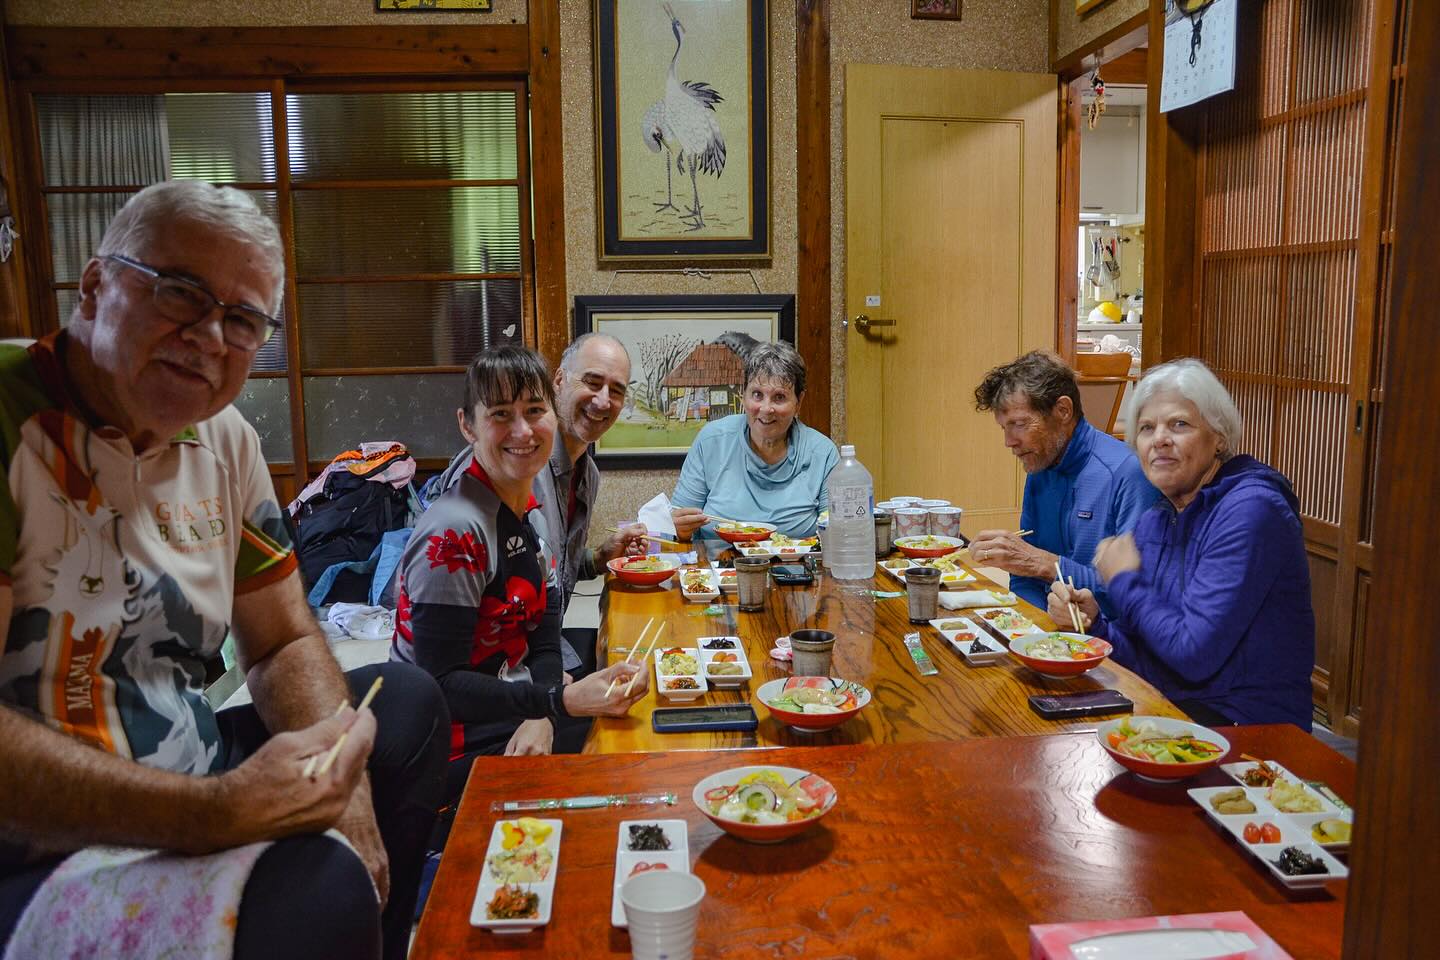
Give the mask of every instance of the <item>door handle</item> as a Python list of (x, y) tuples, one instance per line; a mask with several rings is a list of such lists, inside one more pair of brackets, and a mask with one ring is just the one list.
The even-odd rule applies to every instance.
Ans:
[(862, 314), (855, 317), (853, 321), (857, 329), (863, 334), (867, 334), (872, 326), (879, 327), (892, 327), (898, 325), (894, 319), (872, 319), (868, 315)]

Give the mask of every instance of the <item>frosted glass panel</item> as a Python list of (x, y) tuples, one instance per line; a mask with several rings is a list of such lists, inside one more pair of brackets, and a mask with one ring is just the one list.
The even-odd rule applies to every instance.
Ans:
[(463, 404), (464, 374), (428, 374), (331, 377), (308, 377), (304, 378), (306, 431), (310, 460), (326, 460), (365, 441), (393, 440), (404, 443), (415, 457), (449, 458), (464, 442), (456, 425), (455, 410)]
[[(53, 281), (58, 282), (77, 282), (85, 265), (98, 247), (107, 226), (132, 193), (50, 194), (45, 197), (49, 218), (54, 268)], [(278, 221), (276, 194), (272, 191), (246, 191), (268, 217)], [(130, 250), (129, 254), (143, 260), (145, 256), (144, 251)]]
[(289, 381), (283, 377), (259, 377), (247, 379), (245, 388), (233, 404), (259, 434), (263, 456), (268, 463), (293, 463)]
[(479, 350), (509, 343), (523, 343), (520, 280), (492, 280), (464, 282), (405, 282), (362, 284), (301, 284), (299, 290), (304, 368), (402, 367), (467, 364)]
[(216, 183), (273, 182), (276, 178), (276, 161), (269, 93), (232, 93), (167, 94), (165, 98), (170, 142), (171, 179), (200, 179)]
[[(516, 93), (512, 91), (359, 94), (294, 94), (286, 96), (291, 173), (296, 181), (321, 179), (340, 180), (458, 179), (471, 180), (515, 179), (517, 175)], [(355, 143), (364, 144), (364, 149), (352, 149)]]
[(416, 274), (519, 272), (520, 262), (518, 190), (513, 187), (471, 187), (461, 188), (318, 190), (296, 190), (293, 197), (297, 272), (298, 278)]

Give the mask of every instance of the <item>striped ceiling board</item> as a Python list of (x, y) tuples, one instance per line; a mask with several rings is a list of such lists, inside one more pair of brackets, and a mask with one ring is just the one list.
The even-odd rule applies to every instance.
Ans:
[(1207, 102), (1200, 160), (1198, 243), (1203, 268), (1199, 292), (1199, 353), (1234, 394), (1247, 428), (1242, 449), (1274, 465), (1293, 481), (1305, 515), (1328, 526), (1340, 524), (1343, 457), (1348, 424), (1366, 105), (1373, 0), (1263, 0), (1241, 16), (1236, 90)]

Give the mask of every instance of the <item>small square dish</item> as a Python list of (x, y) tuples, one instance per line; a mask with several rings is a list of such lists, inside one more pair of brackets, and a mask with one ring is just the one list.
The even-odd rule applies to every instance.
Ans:
[(973, 616), (982, 618), (1009, 639), (1015, 639), (1040, 630), (1037, 626), (1012, 608), (981, 608), (973, 611)]
[(1005, 658), (1006, 652), (998, 643), (969, 619), (964, 617), (951, 617), (929, 621), (967, 662), (973, 665), (985, 665), (997, 662)]
[(712, 602), (720, 597), (719, 578), (715, 572), (708, 568), (691, 568), (680, 571), (680, 579), (682, 594), (687, 602)]
[(619, 824), (611, 915), (612, 925), (621, 928), (628, 926), (620, 898), (620, 889), (626, 879), (637, 873), (658, 869), (683, 873), (690, 872), (688, 848), (688, 826), (684, 819), (661, 819), (657, 820), (624, 820)]
[[(754, 676), (743, 646), (738, 637), (725, 637), (703, 637), (698, 640), (702, 671), (709, 686), (715, 689), (737, 689)], [(710, 648), (706, 643), (729, 640), (732, 645), (727, 648)]]
[(656, 688), (660, 695), (677, 702), (694, 700), (704, 695), (708, 687), (701, 665), (700, 650), (693, 648), (672, 647), (653, 651), (656, 675)]
[(720, 590), (724, 593), (735, 593), (738, 588), (737, 573), (733, 568), (725, 567), (715, 568)]
[[(470, 924), (500, 934), (525, 933), (548, 923), (551, 917), (560, 843), (563, 826), (562, 820), (524, 817), (497, 821), (493, 828), (470, 917)], [(523, 916), (492, 917), (492, 910), (501, 905), (526, 912)]]

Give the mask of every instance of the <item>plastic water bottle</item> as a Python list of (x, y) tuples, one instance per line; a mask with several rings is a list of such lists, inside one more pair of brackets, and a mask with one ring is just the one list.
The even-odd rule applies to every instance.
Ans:
[(875, 539), (873, 509), (873, 480), (867, 469), (856, 459), (853, 444), (841, 446), (841, 460), (832, 470), (827, 481), (829, 500), (829, 520), (825, 537), (825, 548), (832, 574), (839, 580), (859, 580), (873, 578), (875, 571)]

